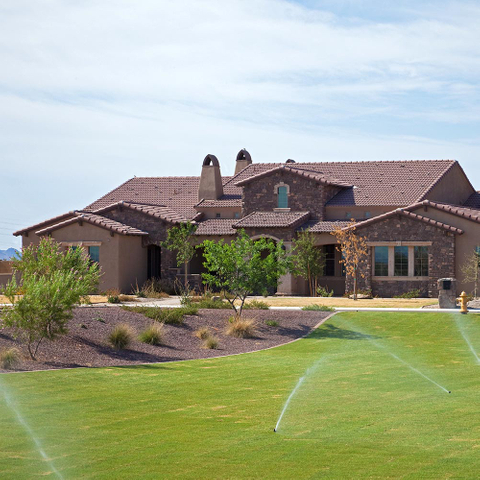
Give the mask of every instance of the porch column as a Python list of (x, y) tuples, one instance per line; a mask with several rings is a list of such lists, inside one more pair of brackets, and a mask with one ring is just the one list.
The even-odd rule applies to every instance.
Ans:
[[(295, 294), (296, 288), (296, 278), (290, 273), (281, 276), (278, 283), (277, 294), (284, 295), (291, 295)], [(284, 242), (285, 251), (289, 252), (292, 247), (292, 242)]]

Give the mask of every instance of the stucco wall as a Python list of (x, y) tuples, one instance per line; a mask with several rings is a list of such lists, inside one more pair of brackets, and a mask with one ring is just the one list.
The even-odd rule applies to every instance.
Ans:
[(425, 197), (427, 200), (460, 205), (464, 203), (472, 193), (476, 193), (459, 164), (455, 164), (452, 168)]
[(242, 203), (242, 211), (244, 216), (255, 211), (272, 211), (278, 207), (277, 196), (275, 192), (275, 186), (282, 183), (288, 185), (290, 190), (288, 197), (288, 207), (292, 211), (310, 211), (312, 218), (320, 220), (324, 219), (325, 213), (325, 203), (337, 193), (340, 189), (336, 187), (320, 185), (314, 181), (288, 172), (278, 172), (246, 184), (243, 188)]
[(465, 262), (467, 256), (473, 252), (476, 246), (480, 246), (480, 224), (458, 216), (429, 207), (421, 207), (414, 211), (421, 215), (427, 216), (441, 222), (454, 226), (463, 230), (464, 234), (455, 236), (456, 259), (455, 272), (454, 276), (457, 280), (457, 295), (464, 291), (469, 292), (473, 292), (473, 283), (465, 281), (462, 271), (462, 267)]

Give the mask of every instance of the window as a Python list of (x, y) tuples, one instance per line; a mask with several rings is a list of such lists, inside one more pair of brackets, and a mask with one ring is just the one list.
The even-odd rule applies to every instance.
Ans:
[(221, 213), (216, 213), (216, 218), (221, 218)]
[(418, 276), (427, 277), (428, 275), (428, 247), (424, 246), (414, 246), (414, 276)]
[(365, 211), (365, 218), (370, 218), (371, 216), (371, 212), (369, 211)]
[(375, 276), (388, 276), (388, 260), (389, 246), (377, 246), (374, 251), (375, 259)]
[(348, 220), (351, 220), (352, 219), (352, 215), (351, 212), (346, 212), (345, 214), (345, 218)]
[(408, 246), (394, 246), (394, 276), (408, 276)]
[(277, 190), (278, 200), (278, 208), (288, 208), (288, 194), (287, 187), (285, 186), (279, 186)]
[(92, 262), (99, 262), (99, 246), (89, 246), (88, 249), (88, 254)]
[(326, 245), (324, 247), (325, 259), (324, 276), (335, 276), (335, 245)]
[(241, 218), (240, 217), (240, 213), (239, 212), (235, 212), (234, 214), (234, 218), (237, 219)]

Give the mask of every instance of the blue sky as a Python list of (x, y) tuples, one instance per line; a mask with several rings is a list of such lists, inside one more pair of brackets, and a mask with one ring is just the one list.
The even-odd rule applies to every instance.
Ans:
[(480, 115), (479, 102), (480, 54), (480, 6), (479, 2), (365, 1), (320, 0), (288, 1), (281, 0), (127, 1), (30, 1), (0, 2), (0, 141), (1, 181), (0, 249), (21, 245), (11, 234), (12, 230), (86, 205), (132, 176), (198, 175), (205, 154), (217, 154), (224, 174), (232, 174), (236, 152), (245, 146), (255, 161), (312, 161), (452, 158), (459, 160), (475, 187), (480, 190)]

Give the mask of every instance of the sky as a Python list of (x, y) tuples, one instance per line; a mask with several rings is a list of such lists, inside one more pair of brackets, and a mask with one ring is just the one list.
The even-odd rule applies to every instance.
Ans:
[(480, 189), (480, 2), (447, 1), (263, 0), (81, 0), (0, 0), (0, 249), (21, 246), (21, 240), (11, 236), (13, 231), (74, 209), (79, 210), (133, 176), (199, 175), (203, 158), (211, 152), (219, 158), (223, 175), (233, 174), (236, 153), (246, 147), (255, 162), (281, 162), (293, 157), (297, 162), (417, 159), (458, 159), (476, 189)]

